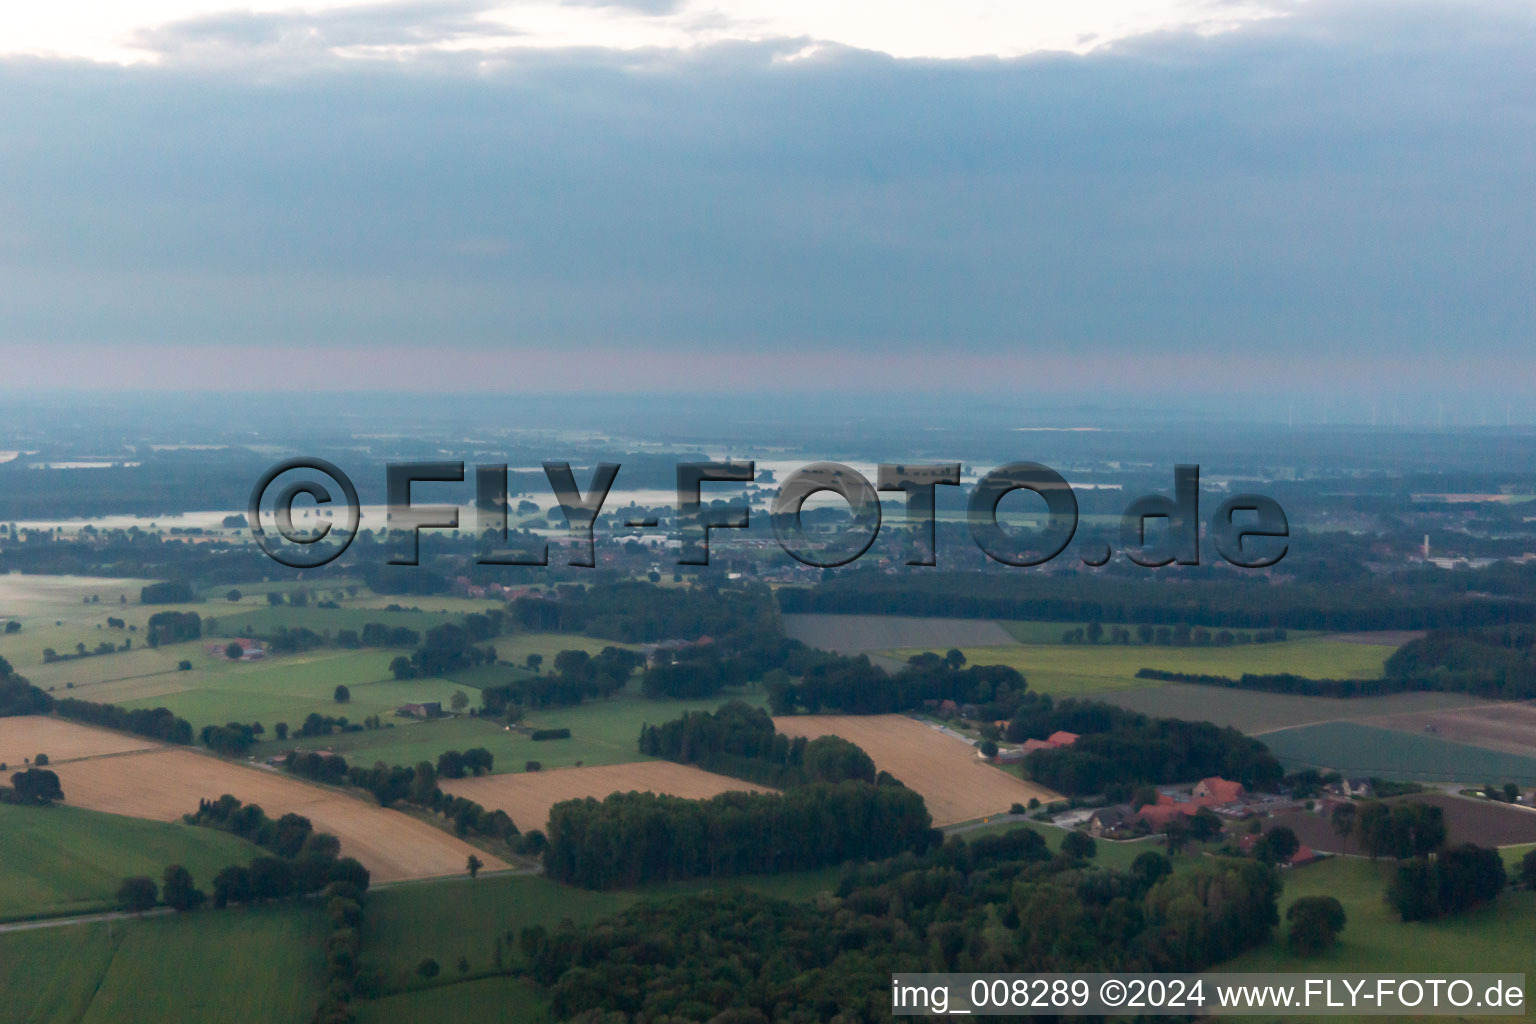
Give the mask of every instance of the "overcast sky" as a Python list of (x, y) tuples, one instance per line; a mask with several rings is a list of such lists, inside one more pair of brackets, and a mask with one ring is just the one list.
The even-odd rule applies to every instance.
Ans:
[(836, 3), (795, 0), (247, 5), (236, 11), (202, 0), (11, 5), (0, 16), (0, 385), (582, 389), (853, 387), (998, 391), (1132, 389), (1181, 394), (1447, 393), (1460, 402), (1530, 398), (1536, 374), (1536, 10), (1530, 3), (902, 2)]

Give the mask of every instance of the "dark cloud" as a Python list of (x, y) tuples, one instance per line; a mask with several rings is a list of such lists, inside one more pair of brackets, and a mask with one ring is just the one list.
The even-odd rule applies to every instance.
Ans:
[[(1265, 356), (1264, 366), (1342, 355), (1390, 374), (1417, 359), (1526, 352), (1535, 320), (1536, 155), (1535, 24), (1520, 8), (1373, 7), (1304, 13), (1218, 37), (1165, 36), (1085, 57), (907, 62), (841, 49), (785, 64), (785, 44), (721, 46), (695, 53), (519, 52), (490, 69), (448, 57), (401, 67), (328, 63), (280, 77), (180, 66), (122, 69), (11, 61), (0, 73), (0, 341), (298, 345), (554, 346), (576, 358), (590, 345), (785, 350), (1016, 352), (1033, 345), (1079, 352), (1112, 373), (1119, 354)], [(288, 29), (239, 19), (203, 35), (265, 45)], [(352, 41), (399, 36), (361, 16), (320, 30)], [(463, 7), (420, 31), (455, 32), (474, 11)]]

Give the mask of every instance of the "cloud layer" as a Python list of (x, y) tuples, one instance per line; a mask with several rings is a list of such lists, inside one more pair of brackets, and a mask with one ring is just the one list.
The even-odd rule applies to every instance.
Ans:
[[(1027, 374), (1031, 358), (1087, 383), (1115, 377), (1162, 388), (1296, 386), (1421, 387), (1452, 377), (1510, 387), (1507, 373), (1532, 366), (1536, 153), (1536, 22), (1527, 6), (1310, 7), (1226, 33), (1166, 32), (1087, 52), (1008, 59), (914, 60), (794, 38), (677, 48), (524, 49), (497, 57), (434, 45), (407, 62), (337, 59), (336, 50), (469, 38), (486, 19), (481, 6), (422, 4), (292, 15), (216, 15), (163, 26), (137, 39), (167, 59), (132, 67), (20, 58), (0, 62), (0, 328), (14, 382), (47, 382), (57, 366), (36, 345), (116, 350), (183, 374), (170, 353), (193, 345), (257, 360), (269, 349), (379, 353), (381, 386), (419, 379), (412, 360), (531, 353), (579, 362), (603, 352), (632, 352), (685, 374), (689, 355), (783, 357), (782, 384), (796, 380), (795, 358), (834, 353), (847, 366), (897, 353), (902, 370), (943, 386), (1009, 387), (987, 364)], [(960, 352), (966, 369), (946, 373), (945, 355)]]

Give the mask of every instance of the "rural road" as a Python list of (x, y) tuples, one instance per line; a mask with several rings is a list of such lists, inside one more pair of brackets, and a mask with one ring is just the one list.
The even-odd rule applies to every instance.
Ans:
[(106, 913), (0, 924), (0, 933), (24, 931), (102, 922), (134, 918), (161, 916), (174, 913), (173, 908), (161, 907), (139, 914), (124, 912), (112, 912)]

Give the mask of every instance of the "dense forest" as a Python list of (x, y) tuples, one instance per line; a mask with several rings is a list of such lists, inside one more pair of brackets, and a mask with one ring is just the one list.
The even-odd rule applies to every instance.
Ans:
[(804, 870), (856, 860), (884, 858), (903, 851), (923, 852), (940, 839), (920, 796), (898, 784), (875, 785), (851, 781), (836, 784), (812, 783), (777, 793), (728, 792), (703, 801), (639, 792), (615, 793), (600, 801), (590, 797), (556, 804), (550, 811), (544, 864), (547, 874), (556, 880), (599, 890), (656, 881)]
[(637, 1019), (710, 1020), (740, 1024), (889, 1021), (891, 975), (894, 971), (1199, 971), (1267, 941), (1276, 923), (1279, 882), (1274, 869), (1254, 861), (1218, 860), (1172, 876), (1166, 858), (1152, 850), (1139, 857), (1129, 872), (1098, 870), (1082, 860), (1050, 854), (1039, 834), (1021, 829), (966, 842), (954, 837), (942, 846), (849, 870), (834, 897), (793, 903), (743, 892), (705, 894), (640, 905), (594, 927), (527, 928), (519, 939), (535, 980), (549, 988), (557, 1017), (596, 1021)]
[(644, 582), (616, 581), (600, 586), (562, 586), (557, 602), (535, 597), (521, 597), (511, 603), (512, 619), (528, 630), (575, 632), (630, 643), (655, 642), (670, 639), (695, 640), (705, 636), (718, 640), (743, 632), (779, 633), (778, 614), (771, 592), (759, 583), (734, 583), (722, 586), (663, 587)]

